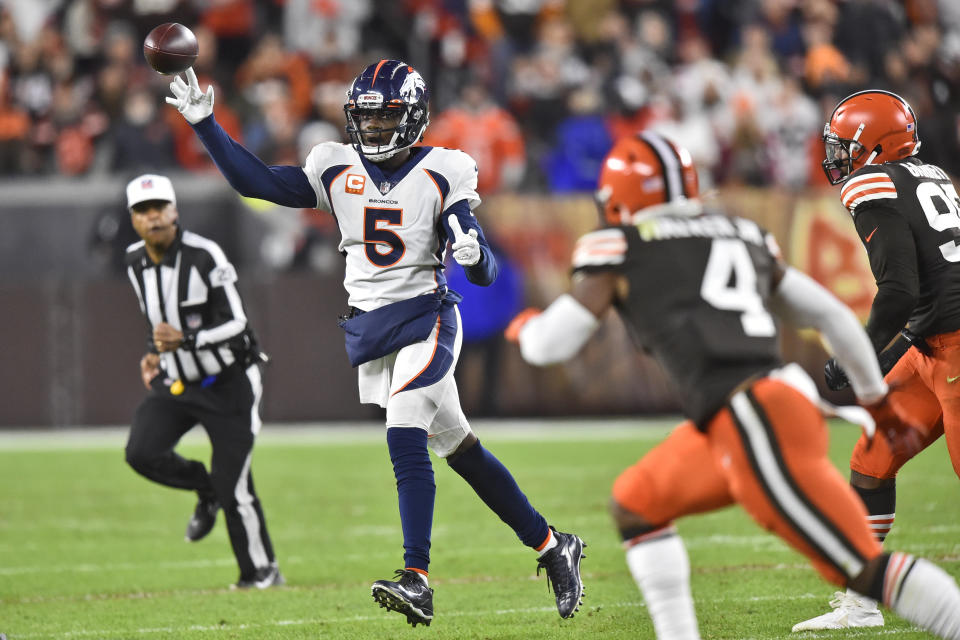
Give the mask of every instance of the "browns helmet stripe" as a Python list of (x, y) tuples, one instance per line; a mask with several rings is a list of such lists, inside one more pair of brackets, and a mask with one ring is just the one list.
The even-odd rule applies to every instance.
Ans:
[(649, 145), (654, 152), (660, 163), (663, 171), (666, 201), (672, 202), (686, 196), (683, 177), (681, 160), (674, 146), (658, 134), (648, 131), (640, 134), (640, 138)]

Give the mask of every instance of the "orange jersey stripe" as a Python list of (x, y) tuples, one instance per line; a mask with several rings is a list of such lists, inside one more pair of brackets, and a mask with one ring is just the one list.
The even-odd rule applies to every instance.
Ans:
[(441, 202), (440, 207), (441, 211), (443, 211), (444, 205), (444, 199), (442, 190), (440, 186), (434, 178), (430, 171), (424, 168), (424, 171), (436, 187), (441, 198)]
[(885, 188), (872, 188), (856, 194), (844, 200), (843, 203), (848, 209), (859, 202), (864, 199), (876, 199), (867, 197), (869, 196), (877, 196), (889, 198), (896, 198), (897, 192), (895, 188)]
[(893, 187), (894, 184), (891, 178), (885, 174), (870, 174), (870, 175), (858, 177), (848, 181), (841, 189), (841, 197), (843, 197), (853, 189), (866, 185), (883, 184)]
[(433, 350), (428, 361), (420, 371), (409, 380), (399, 389), (391, 395), (395, 395), (403, 390), (416, 379), (428, 368), (435, 358), (439, 342), (439, 329), (441, 325), (441, 318), (438, 316), (436, 327), (435, 329), (437, 334), (433, 347)]

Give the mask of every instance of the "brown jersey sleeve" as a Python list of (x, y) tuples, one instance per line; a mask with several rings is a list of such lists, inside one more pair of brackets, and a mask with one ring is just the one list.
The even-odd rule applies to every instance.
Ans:
[(897, 211), (887, 206), (870, 203), (872, 206), (859, 208), (855, 217), (855, 225), (867, 251), (871, 267), (879, 291), (874, 299), (866, 329), (876, 352), (880, 353), (907, 323), (917, 303), (919, 295), (919, 280), (916, 249), (909, 224)]

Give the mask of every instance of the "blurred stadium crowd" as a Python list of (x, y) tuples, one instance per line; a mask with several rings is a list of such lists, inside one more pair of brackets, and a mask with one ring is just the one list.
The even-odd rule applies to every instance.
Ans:
[(482, 194), (505, 190), (558, 193), (592, 190), (600, 161), (615, 138), (652, 126), (691, 150), (708, 185), (734, 183), (799, 189), (822, 183), (820, 129), (835, 103), (849, 92), (870, 86), (903, 94), (918, 114), (924, 159), (960, 175), (960, 2), (949, 0), (5, 0), (0, 11), (0, 176), (49, 175), (84, 176), (121, 171), (214, 171), (202, 147), (178, 113), (163, 103), (169, 80), (147, 68), (140, 49), (146, 32), (161, 22), (176, 21), (192, 27), (201, 45), (196, 68), (202, 85), (216, 86), (217, 118), (225, 128), (269, 164), (300, 164), (313, 143), (344, 138), (342, 106), (347, 83), (369, 62), (385, 56), (403, 58), (422, 72), (432, 90), (432, 120), (427, 143), (463, 148), (479, 161)]

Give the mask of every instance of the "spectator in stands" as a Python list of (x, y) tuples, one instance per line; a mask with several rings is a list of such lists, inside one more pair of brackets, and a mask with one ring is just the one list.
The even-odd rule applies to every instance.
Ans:
[(360, 51), (361, 41), (360, 37), (362, 24), (370, 15), (373, 9), (371, 0), (352, 0), (348, 2), (325, 0), (286, 0), (283, 18), (284, 45), (287, 50), (306, 54), (313, 63), (318, 64), (347, 60)]
[(253, 46), (255, 33), (254, 28), (256, 8), (254, 0), (207, 0), (200, 5), (203, 6), (199, 20), (205, 31), (212, 35), (218, 49), (222, 54), (217, 60), (233, 71), (236, 64), (248, 56)]
[(513, 116), (493, 102), (483, 84), (474, 80), (464, 86), (456, 103), (433, 118), (425, 140), (428, 145), (461, 149), (475, 159), (480, 170), (477, 190), (482, 196), (503, 189), (514, 189), (519, 185), (524, 175), (526, 159), (524, 138)]
[(264, 100), (264, 91), (274, 96), (278, 90), (275, 85), (282, 85), (283, 91), (287, 94), (290, 108), (297, 118), (305, 118), (312, 110), (311, 97), (312, 90), (309, 65), (303, 56), (285, 50), (279, 37), (273, 34), (266, 34), (259, 41), (249, 57), (238, 68), (235, 79), (235, 87), (242, 92), (247, 101), (254, 105), (261, 105)]
[(536, 41), (530, 53), (515, 58), (511, 73), (512, 93), (511, 102), (522, 111), (521, 125), (536, 154), (551, 144), (556, 127), (566, 115), (566, 97), (571, 89), (582, 85), (590, 79), (590, 69), (580, 56), (573, 38), (573, 31), (567, 22), (558, 17), (543, 22), (538, 29)]
[(0, 71), (0, 175), (11, 175), (23, 172), (24, 152), (30, 127), (30, 120), (25, 110), (10, 99), (8, 74), (4, 71)]
[(601, 110), (601, 97), (598, 91), (588, 86), (571, 93), (568, 102), (570, 115), (558, 126), (555, 146), (544, 158), (542, 167), (551, 191), (557, 193), (580, 192), (591, 192), (595, 190), (603, 160), (613, 143)]
[[(191, 26), (201, 46), (196, 72), (228, 91), (219, 91), (221, 119), (234, 133), (259, 127), (264, 106), (256, 95), (272, 82), (284, 83), (299, 127), (315, 118), (341, 123), (342, 85), (353, 77), (351, 60), (370, 33), (384, 57), (403, 57), (425, 72), (434, 90), (433, 103), (438, 109), (456, 100), (465, 69), (479, 72), (494, 101), (520, 123), (530, 167), (539, 167), (568, 115), (569, 94), (589, 82), (603, 93), (603, 115), (614, 139), (655, 125), (692, 134), (684, 142), (708, 168), (729, 155), (733, 144), (771, 144), (769, 136), (785, 134), (750, 120), (764, 115), (745, 106), (777, 103), (775, 111), (809, 110), (788, 77), (802, 78), (802, 93), (819, 102), (837, 99), (869, 83), (904, 94), (938, 132), (931, 147), (943, 165), (951, 165), (953, 132), (953, 64), (942, 43), (960, 38), (960, 11), (951, 0), (845, 0), (668, 3), (643, 0), (566, 3), (561, 0), (408, 0), (391, 4), (381, 0), (153, 0), (66, 0), (39, 2), (25, 1), (0, 6), (0, 70), (6, 73), (5, 123), (18, 132), (27, 116), (27, 134), (4, 140), (7, 170), (28, 173), (87, 172), (110, 168), (99, 154), (100, 141), (116, 139), (116, 131), (104, 137), (88, 114), (104, 113), (106, 127), (123, 128), (128, 94), (144, 82), (159, 90), (168, 82), (145, 65), (140, 48), (143, 36), (160, 22), (177, 21)], [(778, 173), (759, 175), (753, 161), (727, 164), (721, 180), (784, 183)], [(185, 169), (209, 163), (175, 122), (178, 158)], [(75, 102), (84, 126), (62, 123), (63, 102)], [(548, 186), (528, 169), (525, 180), (511, 187), (527, 190)], [(11, 165), (11, 143), (19, 159)], [(736, 175), (740, 165), (751, 175)], [(743, 86), (744, 72), (753, 79)]]
[(141, 85), (133, 88), (126, 95), (122, 119), (112, 127), (109, 147), (110, 159), (109, 168), (115, 172), (157, 170), (165, 170), (176, 165), (172, 132), (166, 120), (158, 114), (159, 101), (157, 95), (146, 86)]

